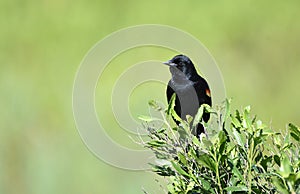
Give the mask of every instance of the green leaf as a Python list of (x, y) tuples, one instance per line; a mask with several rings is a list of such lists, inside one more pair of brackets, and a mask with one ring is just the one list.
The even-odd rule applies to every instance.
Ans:
[(287, 178), (290, 174), (292, 170), (292, 168), (290, 164), (289, 158), (286, 156), (285, 155), (282, 161), (281, 160), (281, 165), (279, 170), (282, 177)]
[(300, 137), (294, 133), (292, 132), (291, 131), (291, 136), (297, 141), (299, 141), (300, 139)]
[(234, 117), (230, 118), (232, 119), (232, 124), (236, 129), (237, 127), (237, 129), (241, 127), (241, 123), (240, 123), (239, 119), (238, 119)]
[(159, 135), (159, 133), (163, 133), (168, 129), (164, 128), (162, 128), (156, 131)]
[(224, 143), (227, 139), (227, 137), (224, 131), (220, 131), (218, 135), (219, 140), (220, 144)]
[(182, 120), (177, 114), (174, 109), (175, 105), (176, 95), (176, 93), (174, 93), (171, 98), (167, 109), (167, 113), (166, 113), (169, 117), (170, 115), (177, 121), (182, 122)]
[(289, 129), (291, 133), (291, 135), (295, 140), (299, 142), (300, 140), (300, 129), (296, 126), (291, 123), (289, 123)]
[(173, 117), (176, 121), (181, 122), (182, 122), (182, 120), (177, 114), (173, 108), (171, 111), (172, 118)]
[(193, 117), (190, 115), (186, 115), (186, 120), (189, 125), (193, 120)]
[(278, 155), (274, 155), (273, 157), (276, 164), (279, 166), (281, 165), (280, 157)]
[(290, 137), (291, 136), (287, 135), (284, 137), (284, 143), (282, 147), (282, 150), (289, 148), (291, 144)]
[(202, 155), (201, 153), (197, 159), (197, 162), (202, 165), (208, 168), (214, 172), (216, 172), (216, 164), (214, 160), (207, 154), (206, 153), (202, 153)]
[(261, 120), (257, 120), (256, 123), (256, 128), (259, 129), (265, 129), (267, 126), (264, 124), (263, 124)]
[(289, 182), (294, 183), (297, 181), (297, 174), (295, 173), (290, 173), (287, 179)]
[(249, 115), (251, 108), (250, 106), (246, 106), (244, 109), (244, 114)]
[(193, 123), (192, 127), (193, 125), (193, 128), (197, 126), (197, 124), (201, 121), (203, 114), (204, 107), (202, 104), (198, 110), (197, 115), (196, 113)]
[(195, 182), (191, 181), (187, 186), (185, 193), (189, 193), (187, 192), (190, 191), (194, 188), (195, 184)]
[(235, 118), (238, 119), (238, 120), (241, 124), (242, 118), (239, 111), (237, 109), (235, 112)]
[(239, 186), (234, 186), (226, 187), (225, 190), (231, 192), (244, 191), (248, 191), (247, 187), (243, 185)]
[(171, 115), (171, 110), (174, 110), (176, 97), (176, 93), (174, 93), (171, 98), (168, 105), (167, 111), (167, 115)]
[(149, 164), (152, 168), (152, 171), (158, 174), (158, 175), (165, 176), (174, 176), (175, 174), (175, 172), (169, 167), (171, 166), (165, 165), (160, 166), (153, 164), (149, 163)]
[[(274, 132), (274, 130), (269, 129), (265, 129), (262, 131), (262, 135), (280, 135), (280, 133), (276, 132)], [(264, 124), (263, 123), (263, 125), (264, 125)]]
[(187, 165), (188, 164), (186, 158), (183, 154), (179, 152), (178, 155), (179, 159), (182, 163), (183, 165)]
[(200, 147), (201, 145), (199, 139), (195, 136), (192, 137), (192, 141), (196, 146)]
[(244, 108), (244, 116), (243, 114), (244, 118), (242, 120), (242, 126), (247, 129), (251, 129), (251, 122), (252, 124), (250, 117), (249, 112), (250, 114), (250, 108), (251, 110), (250, 106), (248, 106)]
[(237, 130), (233, 130), (233, 134), (235, 138), (235, 139), (237, 142), (239, 146), (243, 147), (245, 144), (246, 143), (243, 137)]
[(207, 150), (208, 149), (214, 144), (209, 140), (210, 139), (204, 138), (206, 137), (201, 134), (200, 136), (201, 140), (201, 141)]
[(171, 161), (171, 163), (174, 168), (178, 173), (182, 175), (187, 176), (189, 177), (190, 175), (181, 168), (179, 164), (178, 164), (173, 161)]
[(261, 135), (259, 136), (254, 138), (254, 148), (257, 148), (255, 147), (263, 142), (262, 136), (263, 137), (262, 135)]
[(162, 109), (162, 107), (158, 105), (158, 103), (154, 100), (150, 100), (148, 103), (149, 106), (154, 109), (158, 111), (161, 111)]
[(165, 145), (165, 142), (161, 140), (153, 140), (151, 141), (150, 141), (146, 143), (148, 146), (155, 147), (161, 147)]
[(264, 169), (265, 170), (267, 170), (268, 163), (271, 163), (272, 161), (272, 156), (266, 156), (268, 157), (264, 157), (264, 159), (262, 159), (260, 163), (261, 165)]
[(281, 179), (280, 179), (276, 177), (273, 177), (271, 178), (272, 182), (276, 188), (276, 190), (280, 192), (282, 194), (287, 194), (291, 193), (289, 191), (285, 186)]
[(240, 172), (236, 166), (233, 166), (232, 171), (232, 172), (237, 178), (243, 182), (244, 182), (244, 177), (243, 177), (241, 172)]
[(200, 181), (202, 185), (205, 190), (210, 190), (211, 189), (211, 185), (208, 181), (201, 177), (198, 177), (198, 178)]
[(279, 148), (281, 148), (282, 144), (282, 142), (279, 136), (274, 136), (273, 140), (275, 145)]
[(145, 122), (151, 122), (155, 120), (159, 120), (152, 117), (144, 115), (140, 115), (139, 117), (138, 115), (138, 119)]
[(226, 97), (225, 104), (225, 114), (224, 121), (225, 121), (229, 118), (230, 114), (230, 109), (231, 99), (227, 99)]

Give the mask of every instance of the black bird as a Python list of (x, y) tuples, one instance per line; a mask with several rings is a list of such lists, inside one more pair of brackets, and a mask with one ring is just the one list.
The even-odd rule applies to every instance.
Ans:
[[(203, 104), (207, 104), (211, 106), (212, 103), (210, 91), (208, 84), (205, 79), (198, 75), (193, 63), (187, 56), (183, 55), (177, 55), (170, 60), (164, 63), (169, 66), (172, 77), (168, 84), (166, 93), (168, 101), (169, 102), (173, 94), (176, 93), (176, 97), (174, 110), (182, 119), (186, 119), (186, 115), (195, 116), (199, 108)], [(204, 127), (199, 123), (195, 131), (191, 132), (198, 137), (202, 133), (204, 133)], [(202, 118), (206, 123), (210, 117), (210, 113), (204, 113)]]

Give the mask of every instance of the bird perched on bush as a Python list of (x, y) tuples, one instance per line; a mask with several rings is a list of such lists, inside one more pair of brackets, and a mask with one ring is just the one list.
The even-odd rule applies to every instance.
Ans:
[[(207, 104), (211, 106), (212, 103), (210, 90), (208, 84), (205, 79), (200, 76), (197, 72), (191, 60), (187, 56), (183, 55), (177, 55), (170, 60), (163, 63), (169, 66), (172, 77), (168, 84), (166, 92), (168, 101), (169, 102), (173, 94), (176, 93), (176, 97), (174, 110), (181, 119), (186, 119), (187, 115), (195, 116), (199, 108), (203, 104)], [(195, 130), (191, 132), (198, 137), (202, 133), (204, 132), (204, 127), (199, 123)], [(202, 118), (205, 123), (210, 119), (210, 114), (205, 112)]]

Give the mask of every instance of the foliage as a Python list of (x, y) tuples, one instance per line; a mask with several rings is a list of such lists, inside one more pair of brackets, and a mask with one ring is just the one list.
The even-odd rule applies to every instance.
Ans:
[[(230, 112), (230, 100), (226, 100), (225, 103), (214, 110), (206, 105), (200, 107), (195, 119), (189, 116), (186, 120), (182, 120), (176, 114), (174, 110), (174, 96), (165, 112), (154, 100), (149, 103), (151, 107), (160, 112), (163, 118), (163, 125), (160, 127), (154, 127), (150, 124), (159, 119), (147, 117), (140, 118), (147, 123), (147, 128), (149, 132), (149, 140), (144, 142), (144, 146), (152, 150), (156, 156), (156, 160), (155, 164), (151, 164), (153, 172), (168, 179), (167, 189), (169, 193), (248, 193), (300, 193), (300, 164), (299, 153), (300, 129), (293, 124), (289, 124), (287, 130), (282, 132), (276, 132), (271, 128), (268, 127), (255, 117), (251, 116), (249, 106), (240, 111)], [(199, 121), (205, 126), (206, 134), (202, 134), (199, 138), (191, 134), (191, 129), (196, 126)], [(201, 118), (203, 111), (209, 111), (211, 114), (211, 120), (209, 125), (201, 122)], [(172, 118), (180, 121), (180, 125), (178, 126), (172, 122)]]

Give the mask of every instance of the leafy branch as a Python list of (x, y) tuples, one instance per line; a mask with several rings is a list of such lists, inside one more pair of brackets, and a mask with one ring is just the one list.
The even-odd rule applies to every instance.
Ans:
[[(167, 109), (165, 110), (154, 101), (149, 102), (150, 106), (161, 113), (163, 124), (161, 128), (151, 127), (151, 122), (159, 119), (148, 117), (139, 118), (144, 122), (149, 134), (150, 139), (142, 144), (147, 148), (153, 151), (156, 157), (157, 162), (151, 165), (153, 172), (168, 179), (168, 183), (167, 187), (168, 193), (213, 193), (217, 194), (226, 193), (246, 193), (250, 194), (257, 193), (274, 193), (293, 194), (300, 193), (300, 143), (300, 129), (293, 124), (289, 124), (286, 131), (280, 132), (276, 132), (268, 127), (255, 117), (251, 116), (249, 106), (240, 111), (236, 110), (233, 114), (230, 110), (230, 100), (226, 100), (222, 105), (215, 109), (213, 109), (206, 105), (201, 106), (195, 118), (188, 116), (186, 120), (181, 120), (174, 110), (175, 95), (173, 96)], [(199, 138), (190, 133), (200, 121), (205, 126), (206, 134), (201, 134)], [(211, 112), (211, 119), (210, 124), (203, 123), (201, 120), (204, 111)], [(177, 126), (172, 120), (172, 117), (181, 123)]]

